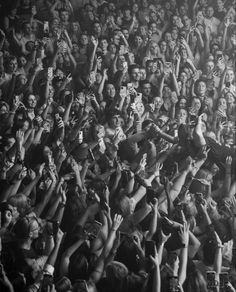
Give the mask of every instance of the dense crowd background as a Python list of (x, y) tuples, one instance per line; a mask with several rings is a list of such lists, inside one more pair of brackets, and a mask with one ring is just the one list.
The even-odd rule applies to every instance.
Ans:
[(235, 80), (236, 28), (235, 0), (152, 0), (105, 1), (101, 0), (0, 0), (0, 228), (0, 291), (93, 292), (188, 292), (235, 292), (236, 282), (236, 203), (235, 154), (236, 85)]

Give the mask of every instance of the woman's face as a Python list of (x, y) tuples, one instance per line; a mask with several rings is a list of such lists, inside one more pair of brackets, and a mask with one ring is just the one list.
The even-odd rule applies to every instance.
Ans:
[(232, 70), (227, 70), (225, 78), (225, 82), (229, 82), (232, 83), (234, 79), (234, 71)]
[(24, 132), (26, 132), (29, 128), (29, 121), (25, 120), (24, 122), (21, 130)]
[(160, 48), (162, 52), (166, 52), (167, 46), (166, 42), (164, 41), (163, 40), (160, 44)]
[(208, 61), (206, 64), (206, 73), (208, 74), (212, 72), (214, 68), (214, 62)]
[(195, 98), (192, 100), (192, 102), (191, 107), (197, 110), (200, 110), (201, 106), (201, 103), (199, 99)]
[(141, 42), (143, 42), (141, 37), (139, 36), (135, 36), (135, 46), (138, 47), (143, 43)]
[(206, 86), (205, 82), (202, 82), (202, 81), (198, 83), (197, 90), (197, 94), (201, 96), (205, 95), (206, 91)]
[(234, 104), (235, 100), (235, 99), (232, 93), (230, 92), (228, 92), (225, 97), (228, 104)]
[(88, 45), (88, 39), (87, 35), (81, 35), (81, 40), (80, 38), (81, 45), (86, 46), (84, 45)]
[(186, 108), (187, 101), (185, 100), (187, 99), (181, 98), (179, 102), (179, 108), (182, 109)]
[(181, 72), (180, 76), (180, 80), (182, 83), (186, 83), (188, 79), (187, 76), (188, 75), (184, 72)]
[(116, 93), (116, 92), (115, 88), (113, 84), (107, 84), (106, 89), (106, 93), (109, 97), (114, 98)]
[(36, 97), (33, 95), (29, 95), (27, 99), (27, 101), (28, 107), (34, 109), (36, 107), (37, 103)]
[(154, 55), (158, 53), (158, 47), (157, 43), (153, 42), (152, 42), (150, 46), (150, 53)]
[(185, 124), (187, 120), (187, 111), (185, 109), (181, 108), (178, 113), (177, 116), (177, 122), (180, 124)]
[(220, 108), (224, 110), (228, 109), (227, 108), (227, 103), (225, 98), (220, 98), (218, 102), (218, 108)]

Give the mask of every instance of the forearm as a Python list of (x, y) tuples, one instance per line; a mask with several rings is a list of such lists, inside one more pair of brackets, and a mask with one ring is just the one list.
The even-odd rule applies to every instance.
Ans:
[(161, 290), (161, 280), (160, 269), (159, 265), (156, 265), (154, 271), (153, 281), (152, 292), (160, 292)]
[(216, 253), (215, 252), (214, 267), (214, 271), (217, 272), (215, 273), (219, 275), (221, 271), (222, 263), (222, 247), (217, 246)]
[(64, 214), (65, 208), (65, 203), (60, 202), (57, 207), (55, 214), (53, 217), (53, 221), (58, 222), (59, 222), (59, 226), (60, 225)]
[(56, 185), (56, 183), (54, 180), (51, 184), (50, 188), (49, 189), (44, 195), (43, 199), (34, 207), (34, 211), (37, 216), (40, 217), (40, 216), (44, 209), (47, 204), (51, 198), (52, 195)]
[(72, 103), (69, 103), (64, 113), (63, 120), (64, 124), (67, 125), (69, 121), (71, 107), (72, 105)]
[(24, 195), (26, 195), (28, 197), (32, 191), (34, 187), (35, 187), (38, 182), (40, 178), (40, 176), (36, 176), (34, 180), (33, 180), (25, 187), (23, 191)]
[(41, 137), (43, 133), (44, 129), (45, 128), (40, 127), (42, 128), (38, 128), (40, 129), (36, 132), (34, 139), (33, 144), (40, 144), (41, 140)]
[(156, 232), (157, 228), (157, 222), (158, 218), (156, 210), (155, 212), (154, 210), (153, 214), (150, 224), (148, 233), (146, 238), (147, 240), (151, 240), (153, 236)]
[(184, 281), (185, 283), (187, 269), (188, 253), (188, 246), (185, 246), (185, 247), (181, 249), (180, 256), (180, 265), (178, 273), (179, 281), (180, 285), (183, 285)]

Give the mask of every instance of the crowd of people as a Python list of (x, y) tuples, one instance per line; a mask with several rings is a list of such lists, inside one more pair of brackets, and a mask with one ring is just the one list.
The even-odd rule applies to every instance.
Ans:
[(235, 155), (236, 85), (235, 81), (236, 17), (234, 0), (49, 0), (0, 0), (0, 220), (0, 291), (18, 292), (68, 292), (236, 292), (236, 200)]

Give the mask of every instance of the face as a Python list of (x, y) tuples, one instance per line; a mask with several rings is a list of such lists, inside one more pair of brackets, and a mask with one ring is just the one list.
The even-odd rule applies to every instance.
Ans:
[(24, 67), (25, 66), (27, 62), (24, 56), (21, 56), (19, 59), (19, 65), (20, 67)]
[(16, 71), (18, 67), (18, 64), (16, 59), (11, 59), (8, 64), (7, 68), (7, 72), (11, 74), (12, 73)]
[(141, 68), (140, 71), (140, 80), (145, 80), (146, 78), (146, 72), (145, 68)]
[(154, 42), (152, 42), (150, 46), (150, 50), (151, 54), (155, 55), (156, 54), (158, 53), (158, 45)]
[(107, 84), (106, 87), (106, 93), (109, 97), (114, 98), (116, 93), (116, 92), (115, 88), (113, 84)]
[(163, 52), (165, 52), (167, 48), (167, 45), (165, 41), (162, 41), (160, 45), (160, 50)]
[(29, 95), (28, 100), (27, 98), (27, 103), (30, 109), (31, 108), (35, 108), (37, 104), (36, 97), (33, 95)]
[(184, 98), (180, 99), (179, 104), (179, 108), (184, 109), (182, 108), (186, 108), (187, 101), (185, 100), (187, 99), (182, 99)]
[(199, 110), (200, 110), (201, 106), (201, 103), (199, 99), (195, 98), (194, 98), (191, 105), (194, 109)]
[(87, 45), (88, 43), (88, 39), (87, 35), (82, 35), (80, 41), (82, 45)]
[(156, 33), (157, 31), (157, 27), (156, 23), (152, 23), (150, 26), (150, 29), (152, 33)]
[(228, 92), (225, 97), (228, 104), (234, 104), (235, 100), (235, 99), (232, 93), (230, 92)]
[(139, 81), (140, 79), (140, 72), (139, 68), (134, 68), (131, 73), (131, 79), (134, 81)]
[(187, 12), (186, 8), (183, 4), (182, 7), (181, 5), (179, 11), (181, 16), (185, 16)]
[(122, 32), (125, 38), (128, 39), (129, 37), (129, 31), (127, 29), (123, 29)]
[(135, 46), (139, 47), (142, 43), (143, 42), (141, 37), (139, 36), (135, 36), (135, 41), (134, 39), (135, 43)]
[(3, 106), (0, 108), (0, 116), (6, 114), (8, 111), (6, 106), (5, 105), (1, 105)]
[(177, 115), (177, 122), (180, 124), (185, 124), (187, 120), (187, 111), (184, 109), (180, 109)]
[(100, 42), (100, 46), (102, 50), (107, 50), (108, 44), (107, 40), (106, 39), (102, 39)]
[(120, 36), (117, 34), (115, 34), (113, 38), (113, 40), (114, 44), (118, 46), (120, 42)]
[(199, 82), (197, 88), (197, 94), (201, 96), (205, 95), (206, 91), (206, 86), (205, 82)]
[(27, 83), (27, 79), (25, 75), (18, 75), (17, 82), (17, 88), (19, 86), (20, 87), (26, 84)]
[(24, 133), (25, 132), (29, 129), (29, 123), (26, 119), (26, 122), (25, 120), (21, 129)]
[(171, 90), (167, 85), (165, 88), (164, 86), (163, 95), (165, 98), (170, 98), (171, 96)]
[(26, 23), (24, 27), (24, 33), (26, 34), (30, 34), (31, 32), (31, 25), (28, 23)]
[(180, 77), (180, 79), (182, 83), (186, 83), (188, 78), (187, 79), (187, 74), (185, 72), (181, 72)]
[(95, 23), (93, 27), (93, 29), (95, 33), (96, 34), (100, 34), (101, 32), (101, 27), (99, 23)]
[(109, 52), (113, 54), (115, 54), (117, 50), (117, 48), (115, 44), (110, 44), (109, 47)]
[(207, 62), (206, 65), (206, 71), (207, 73), (211, 73), (213, 71), (214, 67), (214, 63), (210, 61), (211, 62)]
[(115, 117), (114, 115), (110, 121), (110, 125), (112, 128), (116, 128), (121, 126), (121, 119), (119, 115), (115, 115)]
[(224, 110), (228, 109), (227, 108), (227, 104), (226, 99), (222, 98), (221, 97), (218, 101), (218, 108), (220, 108)]
[(206, 16), (209, 18), (213, 17), (214, 13), (214, 11), (213, 7), (209, 6), (206, 11)]
[(155, 108), (156, 109), (160, 109), (163, 104), (163, 99), (160, 97), (155, 97), (153, 100), (153, 101)]
[(234, 71), (232, 70), (227, 70), (225, 78), (225, 82), (229, 82), (232, 83), (234, 79)]
[(140, 34), (142, 35), (146, 35), (147, 31), (145, 26), (140, 26)]
[(197, 22), (202, 23), (204, 19), (203, 12), (202, 11), (198, 11), (197, 14)]
[(167, 43), (172, 40), (172, 38), (171, 33), (166, 33), (165, 36), (165, 40)]

